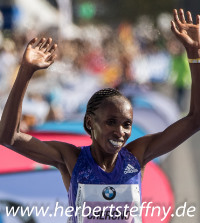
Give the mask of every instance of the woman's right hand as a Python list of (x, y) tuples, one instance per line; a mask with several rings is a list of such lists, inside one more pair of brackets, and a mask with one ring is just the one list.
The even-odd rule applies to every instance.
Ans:
[(56, 54), (54, 54), (55, 51), (57, 47), (57, 44), (52, 44), (52, 40), (53, 39), (49, 38), (48, 39), (42, 38), (36, 43), (37, 42), (37, 38), (33, 38), (28, 44), (23, 56), (22, 62), (22, 66), (28, 66), (33, 72), (40, 69), (44, 69), (49, 67), (54, 61), (55, 57), (56, 59)]

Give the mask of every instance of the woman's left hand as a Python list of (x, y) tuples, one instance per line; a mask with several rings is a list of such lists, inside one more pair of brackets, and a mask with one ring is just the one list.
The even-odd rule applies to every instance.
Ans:
[(172, 30), (178, 39), (181, 41), (185, 48), (188, 54), (188, 57), (191, 58), (199, 58), (200, 56), (200, 15), (197, 15), (196, 18), (196, 24), (193, 23), (192, 16), (190, 12), (188, 11), (186, 12), (187, 18), (186, 20), (185, 17), (183, 9), (180, 9), (179, 11), (179, 15), (176, 9), (173, 10), (174, 17), (174, 21), (171, 22), (172, 27), (171, 25)]

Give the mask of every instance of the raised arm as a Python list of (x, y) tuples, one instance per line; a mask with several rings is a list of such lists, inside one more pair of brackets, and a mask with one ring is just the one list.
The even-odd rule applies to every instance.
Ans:
[[(33, 46), (37, 40), (36, 38), (31, 40), (28, 45), (23, 56), (22, 63), (19, 70), (18, 74), (13, 87), (11, 91), (3, 112), (1, 120), (1, 126), (0, 130), (1, 142), (5, 144), (12, 145), (14, 142), (17, 132), (19, 132), (19, 127), (21, 115), (22, 106), (22, 102), (29, 82), (35, 71), (39, 69), (46, 68), (53, 63), (53, 53), (55, 46), (52, 48), (52, 52), (45, 53), (44, 51), (46, 47), (51, 43), (51, 39), (46, 40), (42, 38), (33, 49)], [(40, 50), (41, 45), (44, 44), (44, 47)]]
[[(138, 158), (142, 166), (143, 166), (149, 161), (176, 148), (179, 145), (200, 129), (200, 102), (199, 98), (200, 92), (200, 63), (190, 63), (190, 67), (192, 79), (191, 98), (191, 103), (189, 112), (187, 116), (176, 122), (163, 131), (152, 135), (148, 135), (137, 140), (127, 145), (128, 149), (132, 151)], [(199, 14), (196, 18), (196, 24), (193, 23), (191, 13), (187, 11), (187, 20), (184, 15), (184, 12), (181, 8), (178, 15), (177, 9), (173, 11), (174, 17), (174, 21), (172, 21), (171, 25), (173, 33), (176, 35), (177, 39), (181, 41), (187, 51), (188, 59), (195, 59), (200, 58), (200, 18)]]
[(180, 16), (178, 16), (177, 10), (174, 10), (174, 23), (172, 20), (172, 30), (176, 36), (183, 44), (185, 48), (187, 53), (188, 59), (192, 62), (192, 59), (198, 59), (199, 57), (199, 63), (194, 63), (190, 63), (190, 67), (192, 79), (191, 98), (190, 109), (189, 114), (195, 114), (199, 117), (200, 108), (199, 95), (200, 91), (199, 87), (200, 79), (200, 17), (198, 14), (196, 17), (196, 24), (193, 24), (193, 20), (190, 12), (188, 10), (187, 13), (187, 23), (184, 14), (184, 12), (181, 8), (179, 12)]
[(22, 106), (23, 98), (30, 80), (36, 70), (48, 68), (53, 62), (56, 56), (54, 52), (56, 51), (57, 45), (52, 43), (52, 38), (47, 39), (43, 38), (37, 41), (37, 37), (29, 42), (25, 51), (19, 71), (13, 87), (11, 91), (4, 109), (1, 120), (0, 125), (0, 143), (5, 146), (21, 154), (38, 162), (51, 165), (57, 166), (65, 163), (65, 154), (72, 150), (72, 145), (67, 144), (59, 142), (43, 142), (27, 134), (20, 132), (20, 122)]

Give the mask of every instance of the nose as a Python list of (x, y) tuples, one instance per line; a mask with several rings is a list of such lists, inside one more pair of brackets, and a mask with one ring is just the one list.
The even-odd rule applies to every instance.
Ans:
[(115, 128), (114, 133), (118, 138), (123, 137), (125, 136), (125, 132), (123, 126), (119, 126)]

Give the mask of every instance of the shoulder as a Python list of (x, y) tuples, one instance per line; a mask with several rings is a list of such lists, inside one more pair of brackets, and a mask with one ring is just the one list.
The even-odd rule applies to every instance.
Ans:
[(140, 164), (141, 168), (145, 167), (144, 166), (144, 159), (145, 151), (147, 150), (148, 146), (151, 141), (153, 137), (153, 135), (148, 135), (141, 137), (131, 142), (124, 147), (132, 154), (136, 157)]
[(127, 162), (130, 163), (137, 163), (137, 165), (141, 166), (139, 161), (137, 157), (130, 151), (125, 147), (123, 147), (120, 152), (120, 153), (122, 157), (126, 164)]
[(44, 142), (46, 143), (50, 146), (55, 148), (61, 155), (65, 163), (66, 164), (70, 166), (74, 166), (81, 151), (81, 148), (71, 144), (63, 142), (57, 141), (48, 141)]

